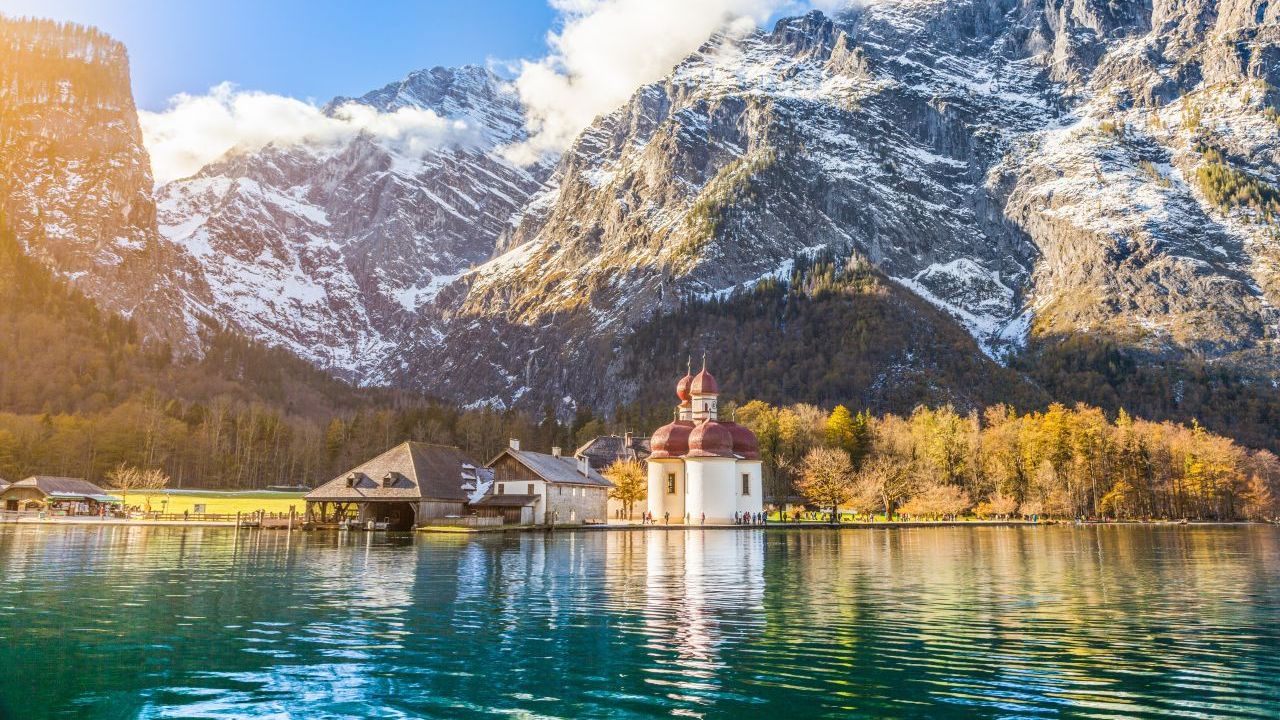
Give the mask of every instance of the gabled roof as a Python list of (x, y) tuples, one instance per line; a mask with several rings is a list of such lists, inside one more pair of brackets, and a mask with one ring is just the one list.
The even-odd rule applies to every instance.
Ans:
[(75, 497), (91, 497), (106, 496), (106, 491), (102, 488), (83, 479), (48, 476), (33, 476), (14, 483), (5, 489), (32, 488), (46, 496)]
[[(477, 465), (457, 447), (414, 442), (405, 442), (323, 484), (306, 495), (306, 500), (335, 500), (339, 501), (435, 499), (465, 501), (468, 495), (462, 488), (463, 465)], [(389, 487), (384, 486), (389, 473), (392, 481)], [(354, 487), (348, 487), (348, 478), (354, 479)]]
[(648, 443), (648, 438), (640, 438), (611, 435), (604, 435), (595, 437), (577, 449), (574, 453), (575, 457), (586, 456), (594, 469), (601, 470), (607, 468), (615, 462), (621, 460), (633, 460), (638, 461), (646, 459), (650, 454)]
[(548, 482), (609, 487), (614, 485), (594, 469), (589, 467), (586, 475), (579, 471), (577, 459), (569, 457), (555, 457), (554, 455), (507, 448), (485, 466), (492, 467), (503, 457), (509, 455), (529, 469), (540, 478)]

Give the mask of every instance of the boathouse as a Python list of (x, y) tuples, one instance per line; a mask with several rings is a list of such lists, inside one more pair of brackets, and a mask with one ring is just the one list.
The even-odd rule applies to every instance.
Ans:
[(415, 442), (405, 442), (321, 485), (305, 496), (307, 521), (318, 524), (336, 524), (344, 520), (353, 520), (362, 525), (369, 522), (385, 523), (388, 530), (408, 530), (431, 519), (461, 515), (469, 497), (459, 484), (466, 465), (473, 467), (477, 464), (456, 447)]
[(478, 509), (490, 504), (529, 509), (525, 517), (535, 524), (604, 523), (608, 516), (608, 493), (613, 484), (591, 467), (588, 458), (563, 457), (559, 448), (553, 448), (551, 454), (533, 452), (521, 449), (519, 440), (511, 439), (509, 447), (485, 465), (494, 471), (493, 483), (487, 495), (473, 506)]
[(0, 507), (7, 511), (36, 510), (58, 510), (74, 515), (97, 514), (101, 506), (119, 502), (117, 498), (111, 496), (102, 488), (83, 479), (47, 476), (34, 476), (8, 485), (0, 490)]

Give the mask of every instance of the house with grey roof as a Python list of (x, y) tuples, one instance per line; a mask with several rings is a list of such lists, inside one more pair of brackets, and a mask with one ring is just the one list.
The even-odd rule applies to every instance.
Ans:
[(649, 438), (636, 438), (629, 432), (622, 436), (614, 435), (598, 436), (579, 447), (574, 453), (574, 457), (586, 457), (594, 469), (602, 472), (617, 461), (631, 461), (643, 463), (650, 455)]
[(535, 524), (565, 524), (606, 522), (608, 517), (608, 494), (613, 484), (593, 468), (587, 457), (569, 457), (561, 454), (560, 448), (553, 448), (550, 454), (522, 450), (519, 440), (512, 439), (508, 447), (485, 465), (494, 471), (493, 483), (488, 493), (473, 506), (481, 509), (490, 503), (519, 504), (530, 509), (530, 520)]
[(0, 490), (0, 507), (7, 511), (36, 510), (46, 510), (61, 511), (70, 514), (97, 514), (102, 506), (119, 502), (118, 498), (112, 496), (104, 489), (83, 479), (49, 476), (34, 476), (12, 483)]
[(409, 530), (430, 520), (463, 514), (469, 498), (461, 480), (469, 469), (474, 472), (476, 463), (457, 447), (414, 442), (405, 442), (315, 488), (305, 497), (308, 522), (322, 525), (353, 521), (362, 526), (371, 521), (390, 530)]

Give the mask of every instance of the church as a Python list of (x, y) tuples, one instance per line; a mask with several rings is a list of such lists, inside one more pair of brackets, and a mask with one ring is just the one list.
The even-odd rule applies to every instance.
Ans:
[(747, 427), (719, 418), (717, 404), (719, 389), (715, 378), (707, 371), (704, 358), (702, 370), (696, 375), (689, 373), (677, 383), (676, 393), (680, 402), (672, 422), (656, 430), (651, 439), (651, 454), (648, 459), (648, 509), (659, 523), (666, 517), (671, 523), (722, 524), (734, 522), (735, 514), (761, 512), (763, 505), (761, 464), (757, 437)]

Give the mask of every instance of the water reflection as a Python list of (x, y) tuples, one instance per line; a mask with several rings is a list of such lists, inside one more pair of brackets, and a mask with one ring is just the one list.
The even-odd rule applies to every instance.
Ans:
[(537, 717), (749, 716), (1090, 717), (1272, 717), (1280, 694), (1280, 531), (1266, 527), (1180, 528), (986, 528), (811, 532), (665, 530), (464, 536), (244, 532), (207, 528), (47, 528), (20, 526), (0, 530), (0, 717), (480, 717), (504, 712)]

